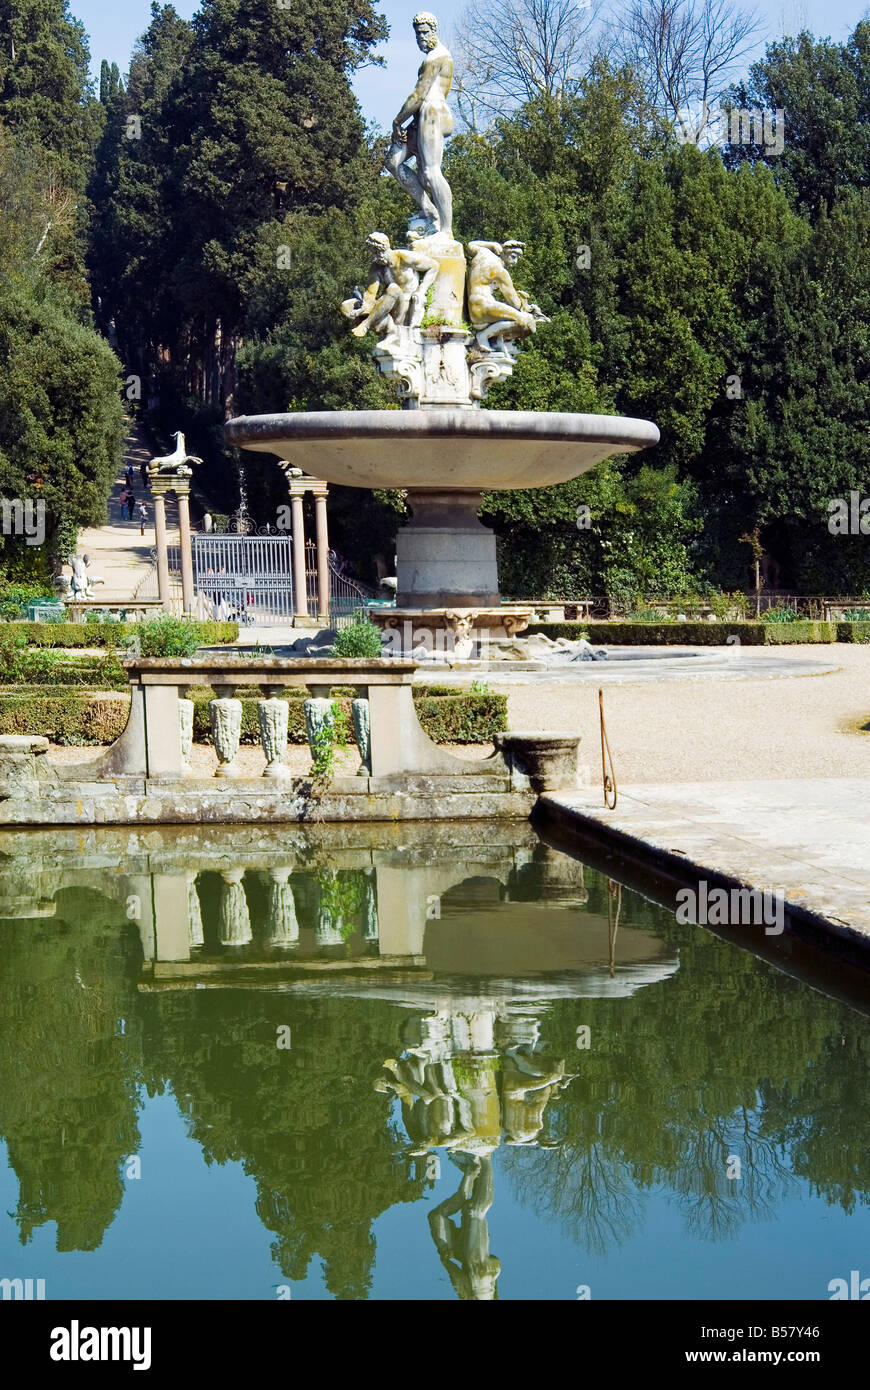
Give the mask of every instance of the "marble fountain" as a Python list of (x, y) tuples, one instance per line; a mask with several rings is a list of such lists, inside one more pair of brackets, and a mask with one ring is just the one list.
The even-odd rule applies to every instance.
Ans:
[(392, 635), (405, 634), (392, 653), (412, 650), (422, 630), (434, 635), (432, 646), (470, 657), (477, 639), (513, 637), (529, 625), (531, 605), (501, 603), (494, 534), (477, 519), (482, 491), (547, 487), (573, 479), (612, 455), (637, 451), (658, 443), (659, 429), (647, 420), (601, 415), (490, 410), (483, 405), (491, 385), (510, 376), (522, 343), (547, 317), (513, 282), (512, 273), (525, 248), (517, 240), (460, 242), (454, 238), (452, 192), (441, 167), (445, 138), (453, 128), (447, 99), (453, 76), (452, 56), (439, 38), (434, 15), (415, 15), (414, 28), (423, 57), (414, 89), (395, 118), (385, 166), (416, 202), (418, 211), (409, 221), (407, 247), (393, 248), (384, 233), (374, 231), (366, 241), (372, 264), (367, 285), (339, 306), (356, 336), (377, 335), (373, 356), (380, 371), (397, 383), (402, 409), (271, 414), (236, 418), (225, 425), (227, 439), (239, 447), (278, 456), (317, 478), (348, 487), (405, 489), (412, 518), (397, 534), (396, 607), (372, 609), (371, 616)]

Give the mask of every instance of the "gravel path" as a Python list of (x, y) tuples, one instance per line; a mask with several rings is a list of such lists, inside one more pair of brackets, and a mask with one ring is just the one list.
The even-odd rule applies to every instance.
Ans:
[[(604, 706), (609, 739), (619, 783), (669, 783), (775, 778), (870, 778), (870, 732), (860, 732), (861, 724), (870, 724), (870, 646), (835, 645), (793, 649), (766, 648), (763, 654), (781, 664), (783, 679), (732, 682), (676, 680), (658, 687), (654, 682), (615, 685), (605, 689)], [(589, 765), (593, 782), (600, 776), (600, 741), (597, 688), (584, 682), (573, 688), (563, 685), (501, 686), (492, 678), (491, 689), (508, 694), (510, 727), (577, 732), (581, 734), (581, 762)], [(810, 655), (839, 668), (830, 674), (794, 676), (789, 670)]]

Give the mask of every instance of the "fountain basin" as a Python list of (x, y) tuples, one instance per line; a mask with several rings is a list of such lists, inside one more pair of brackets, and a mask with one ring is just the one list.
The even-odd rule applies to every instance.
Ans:
[(611, 455), (636, 451), (657, 444), (660, 432), (650, 420), (601, 415), (447, 408), (420, 410), (305, 412), (238, 417), (225, 424), (226, 439), (238, 447), (274, 454), (331, 483), (354, 487), (456, 490), (504, 490), (551, 486), (577, 477)]

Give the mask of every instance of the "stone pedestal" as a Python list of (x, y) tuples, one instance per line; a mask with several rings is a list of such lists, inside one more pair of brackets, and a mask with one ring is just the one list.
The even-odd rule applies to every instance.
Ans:
[(477, 517), (481, 496), (479, 492), (442, 489), (411, 489), (407, 499), (413, 513), (412, 522), (400, 530), (397, 537), (397, 606), (413, 608), (494, 606), (499, 603), (495, 536)]
[(511, 769), (528, 778), (533, 790), (539, 794), (557, 791), (573, 790), (577, 787), (579, 736), (536, 731), (514, 731), (495, 735), (494, 743), (503, 754)]
[(421, 390), (416, 404), (421, 408), (440, 406), (466, 406), (471, 400), (471, 382), (466, 350), (469, 339), (467, 333), (462, 327), (432, 326), (416, 330), (422, 365)]
[(439, 233), (429, 237), (416, 239), (414, 249), (432, 257), (439, 262), (439, 273), (429, 293), (424, 322), (436, 320), (443, 324), (461, 328), (463, 323), (467, 264), (463, 244)]
[(19, 735), (3, 735), (0, 739), (0, 799), (11, 797), (34, 797), (39, 795), (39, 775), (37, 758), (46, 758), (49, 747), (49, 740), (43, 736)]

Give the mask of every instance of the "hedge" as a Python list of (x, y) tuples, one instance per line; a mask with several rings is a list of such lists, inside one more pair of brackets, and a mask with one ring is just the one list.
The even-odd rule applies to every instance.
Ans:
[[(0, 695), (0, 734), (43, 734), (56, 744), (109, 744), (121, 735), (128, 719), (129, 696), (104, 694), (63, 686), (40, 688), (18, 686)], [(423, 729), (435, 742), (484, 743), (507, 728), (507, 697), (499, 695), (432, 695), (426, 692), (415, 698), (415, 707)], [(194, 740), (199, 743), (211, 743), (209, 703), (213, 693), (198, 687), (194, 700)], [(303, 701), (308, 693), (303, 689), (289, 698), (289, 743), (306, 743)], [(256, 696), (242, 698), (242, 744), (260, 744)], [(354, 743), (349, 699), (337, 701), (347, 716), (349, 743)]]
[(57, 692), (49, 695), (18, 692), (0, 695), (0, 734), (19, 734), (44, 735), (57, 744), (88, 745), (102, 745), (114, 742), (124, 730), (129, 716), (129, 697), (118, 694), (97, 694), (73, 688), (56, 687)]
[(87, 686), (100, 691), (126, 691), (130, 688), (127, 674), (115, 653), (98, 656), (59, 656), (48, 661), (49, 650), (32, 653), (23, 652), (15, 664), (15, 677), (0, 672), (0, 687), (18, 691), (25, 684), (37, 689), (47, 687)]
[(489, 741), (494, 734), (508, 730), (507, 696), (494, 694), (482, 695), (467, 693), (459, 695), (436, 695), (428, 692), (415, 699), (415, 708), (421, 725), (428, 736), (436, 743), (483, 743)]
[[(45, 623), (24, 621), (8, 624), (10, 630), (25, 637), (30, 645), (40, 647), (86, 648), (118, 645), (129, 636), (135, 635), (138, 624), (134, 622), (84, 623)], [(202, 647), (232, 644), (237, 640), (239, 632), (238, 623), (216, 621), (196, 621), (195, 626), (199, 629)]]
[(870, 642), (870, 621), (865, 620), (851, 621), (837, 622), (837, 640), (840, 642), (865, 644)]
[(653, 623), (619, 622), (563, 622), (531, 625), (524, 635), (542, 634), (554, 640), (560, 638), (576, 640), (585, 635), (592, 645), (622, 645), (655, 646), (681, 645), (694, 646), (726, 646), (730, 637), (738, 636), (741, 645), (754, 646), (802, 643), (830, 643), (838, 640), (838, 629), (845, 626), (854, 627), (859, 624), (842, 624), (805, 620), (790, 623), (735, 622), (675, 622)]

